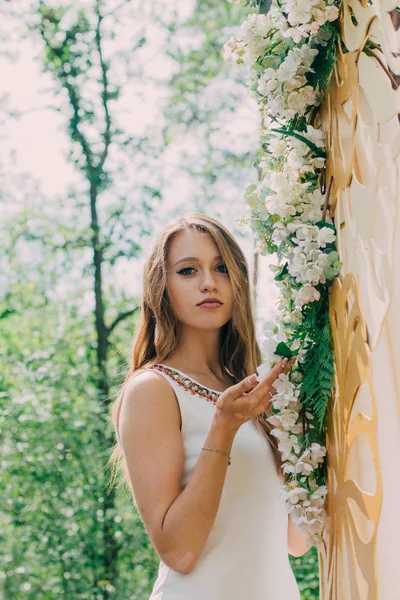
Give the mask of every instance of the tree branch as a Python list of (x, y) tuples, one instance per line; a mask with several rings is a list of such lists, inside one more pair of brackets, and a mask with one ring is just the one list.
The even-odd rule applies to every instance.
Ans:
[(125, 6), (126, 6), (132, 1), (130, 0), (123, 0), (120, 4), (116, 6), (113, 10), (103, 15), (103, 18), (105, 18), (109, 16), (115, 16), (116, 12), (117, 12), (122, 8)]
[(59, 79), (63, 88), (66, 89), (73, 112), (75, 121), (75, 129), (74, 134), (76, 139), (80, 144), (86, 160), (87, 167), (90, 171), (93, 167), (91, 150), (86, 138), (79, 128), (78, 124), (81, 124), (80, 107), (79, 97), (77, 92), (73, 85), (68, 81), (68, 74), (65, 69), (65, 66), (61, 58), (62, 49), (52, 46), (50, 39), (47, 38), (45, 29), (42, 23), (40, 30), (41, 35), (46, 47), (51, 54), (59, 58), (61, 65), (58, 73), (54, 70), (53, 74)]
[(103, 18), (100, 12), (99, 5), (96, 9), (98, 19), (96, 29), (95, 40), (98, 52), (102, 77), (102, 82), (103, 88), (101, 94), (101, 98), (103, 106), (105, 118), (105, 129), (103, 134), (104, 144), (104, 148), (101, 154), (99, 162), (96, 168), (98, 173), (102, 172), (106, 160), (108, 155), (108, 151), (111, 141), (111, 119), (108, 107), (108, 103), (109, 93), (108, 89), (109, 83), (107, 73), (107, 68), (103, 57), (102, 42), (100, 30), (101, 24)]
[(126, 318), (132, 315), (140, 308), (138, 304), (137, 306), (130, 310), (119, 314), (112, 323), (107, 329), (107, 330), (108, 336), (118, 324), (119, 323)]
[(61, 108), (59, 107), (48, 105), (49, 106), (44, 106), (32, 107), (27, 109), (21, 110), (16, 110), (11, 109), (2, 111), (6, 113), (8, 117), (13, 118), (19, 118), (28, 114), (39, 111), (52, 110), (57, 112), (61, 112)]

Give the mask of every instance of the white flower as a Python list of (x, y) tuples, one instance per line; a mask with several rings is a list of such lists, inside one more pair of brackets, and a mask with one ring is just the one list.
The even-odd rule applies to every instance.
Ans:
[[(270, 320), (264, 322), (263, 329), (263, 333), (265, 336), (274, 337), (279, 342), (283, 341), (287, 342), (287, 334), (284, 332), (279, 320)], [(277, 267), (278, 271), (281, 267)]]
[(289, 52), (288, 56), (280, 66), (276, 73), (276, 77), (279, 82), (283, 83), (292, 78), (295, 77), (296, 73), (301, 61), (301, 57), (297, 56), (292, 52)]
[(314, 471), (323, 460), (326, 454), (326, 448), (319, 445), (320, 444), (313, 443), (310, 447), (305, 450), (295, 463), (293, 472), (297, 474), (301, 474), (308, 475)]
[(265, 363), (263, 363), (256, 368), (257, 374), (258, 374), (257, 379), (258, 382), (262, 381), (269, 373), (271, 369), (270, 370), (270, 366)]
[(277, 438), (279, 441), (278, 445), (279, 449), (282, 454), (290, 454), (293, 448), (293, 443), (292, 436), (288, 433), (279, 428), (275, 428), (269, 432), (270, 434)]
[(320, 299), (320, 293), (315, 287), (311, 286), (303, 286), (296, 294), (295, 299), (295, 303), (296, 307), (300, 307), (306, 304)]
[(324, 518), (324, 512), (319, 508), (311, 506), (304, 506), (297, 504), (292, 507), (291, 513), (293, 521), (299, 529), (301, 531), (305, 533), (321, 533), (324, 525), (323, 516)]
[(280, 373), (278, 377), (275, 381), (274, 384), (277, 394), (281, 395), (285, 395), (288, 397), (292, 397), (295, 391), (295, 387), (290, 380), (288, 375), (284, 373)]
[(312, 505), (321, 508), (324, 506), (326, 496), (328, 492), (328, 489), (326, 485), (320, 485), (316, 490), (310, 497), (310, 501)]
[(281, 453), (284, 460), (287, 460), (288, 457), (291, 456), (292, 451), (298, 454), (300, 447), (296, 436), (279, 428), (275, 428), (269, 433), (278, 439), (278, 448)]
[(295, 425), (299, 416), (298, 412), (294, 410), (286, 410), (282, 412), (281, 422), (281, 426), (286, 430), (288, 430)]
[[(296, 238), (299, 240), (304, 241), (308, 243), (316, 240), (319, 232), (318, 226), (308, 225), (303, 225), (296, 230)], [(305, 246), (307, 244), (299, 243), (299, 245)]]
[(266, 419), (269, 422), (273, 425), (277, 427), (279, 427), (281, 424), (281, 418), (279, 414), (274, 414), (272, 415)]
[(326, 227), (324, 227), (319, 230), (317, 237), (317, 242), (319, 246), (324, 248), (328, 244), (334, 242), (336, 238), (335, 232), (330, 228)]
[(305, 500), (307, 497), (307, 490), (302, 487), (294, 487), (288, 490), (284, 489), (280, 495), (285, 501), (293, 506), (297, 504), (301, 500)]
[[(304, 448), (304, 424), (300, 414), (305, 415), (307, 429), (315, 429), (313, 413), (303, 407), (299, 399), (308, 338), (299, 337), (303, 321), (303, 305), (320, 300), (321, 294), (317, 287), (338, 275), (341, 264), (338, 253), (334, 250), (327, 254), (326, 247), (335, 242), (334, 228), (315, 226), (321, 219), (325, 199), (320, 190), (318, 179), (325, 164), (323, 153), (315, 152), (315, 147), (325, 150), (324, 132), (308, 124), (306, 131), (297, 131), (303, 139), (288, 135), (272, 134), (271, 129), (285, 128), (287, 119), (304, 116), (321, 101), (321, 91), (309, 83), (315, 59), (330, 39), (330, 34), (323, 24), (338, 17), (338, 8), (332, 0), (281, 0), (279, 5), (274, 1), (268, 15), (250, 14), (237, 33), (224, 46), (225, 60), (239, 65), (245, 63), (249, 94), (258, 104), (262, 118), (261, 137), (264, 151), (258, 161), (263, 177), (246, 195), (246, 221), (252, 225), (257, 235), (256, 243), (259, 251), (266, 254), (271, 242), (280, 247), (279, 265), (272, 268), (277, 273), (287, 264), (287, 270), (276, 284), (280, 292), (277, 308), (281, 317), (265, 325), (261, 347), (263, 362), (257, 369), (258, 381), (267, 375), (280, 358), (275, 352), (279, 343), (283, 341), (297, 356), (297, 362), (288, 375), (281, 374), (273, 383), (275, 390), (271, 403), (274, 413), (268, 418), (283, 461), (282, 469), (286, 476), (284, 488), (286, 505), (301, 530), (308, 534), (310, 542), (319, 544), (326, 517), (323, 506), (328, 489), (320, 484), (320, 467), (326, 455), (326, 447), (316, 441)], [(328, 215), (324, 215), (328, 226), (334, 223)], [(241, 0), (228, 0), (235, 4)]]
[(336, 6), (332, 5), (325, 7), (325, 16), (328, 21), (333, 21), (337, 19), (339, 15), (339, 8)]
[(306, 38), (308, 37), (308, 33), (300, 27), (294, 28), (296, 27), (289, 27), (283, 34), (284, 37), (293, 39), (294, 43), (299, 43), (304, 37)]
[(290, 92), (300, 88), (306, 84), (307, 80), (305, 76), (306, 75), (295, 75), (297, 76), (291, 78), (284, 82), (284, 88), (287, 93), (291, 93)]
[(303, 224), (298, 222), (294, 222), (288, 223), (287, 228), (290, 234), (291, 233), (295, 233), (299, 228), (303, 227)]
[(303, 116), (309, 106), (316, 105), (319, 103), (319, 95), (309, 84), (296, 91), (291, 92), (288, 96), (287, 102), (290, 109), (291, 109), (301, 116)]
[(287, 460), (282, 466), (282, 469), (284, 474), (289, 474), (287, 473), (293, 474), (294, 472), (294, 465)]
[(318, 463), (322, 462), (326, 454), (326, 448), (317, 443), (312, 443), (310, 447), (311, 459), (312, 463), (316, 465)]
[(319, 129), (317, 129), (310, 125), (307, 126), (307, 131), (301, 134), (305, 137), (311, 141), (317, 146), (321, 148), (325, 148), (325, 135), (323, 131)]
[(279, 342), (283, 341), (286, 342), (288, 337), (280, 326), (272, 321), (269, 321), (264, 324), (263, 330), (263, 334), (260, 340), (260, 347), (264, 360), (263, 364), (259, 366), (261, 376), (264, 376), (275, 364), (281, 360), (281, 357), (274, 353)]
[(285, 141), (277, 138), (272, 138), (269, 143), (268, 147), (268, 151), (273, 155), (277, 157), (280, 157), (285, 155), (287, 146)]
[(298, 474), (304, 473), (305, 475), (309, 475), (314, 469), (314, 467), (309, 463), (305, 462), (300, 459), (296, 464), (294, 468), (294, 472)]
[(296, 26), (300, 23), (306, 23), (310, 21), (311, 17), (310, 11), (312, 6), (312, 0), (289, 0), (286, 2), (284, 2), (285, 10), (288, 15), (288, 21), (292, 26)]
[(303, 433), (303, 427), (302, 423), (297, 423), (289, 428), (290, 432), (297, 435), (301, 433)]
[(265, 96), (269, 96), (273, 92), (275, 91), (278, 85), (278, 82), (276, 78), (276, 74), (274, 69), (270, 68), (266, 68), (264, 72), (260, 78), (258, 84), (257, 89), (259, 93)]
[(279, 96), (269, 101), (267, 106), (270, 113), (275, 116), (281, 113), (284, 113), (285, 108), (284, 107), (284, 100), (282, 96)]
[(320, 283), (326, 283), (326, 278), (321, 267), (317, 264), (309, 264), (304, 271), (304, 280), (313, 285), (317, 285)]
[(237, 53), (240, 48), (243, 47), (243, 42), (239, 41), (239, 42), (232, 36), (223, 46), (223, 55), (225, 63), (231, 63), (236, 62), (237, 58)]
[(302, 58), (302, 64), (308, 69), (310, 68), (315, 58), (318, 54), (318, 50), (314, 48), (311, 48), (308, 44), (304, 44), (301, 48)]
[(268, 15), (255, 13), (251, 13), (244, 22), (240, 28), (244, 35), (246, 40), (250, 40), (253, 36), (262, 38), (268, 34), (271, 28), (271, 23)]
[(325, 0), (283, 0), (282, 5), (283, 10), (287, 13), (287, 18), (289, 23), (293, 28), (305, 31), (318, 31), (320, 25), (322, 25), (327, 21), (334, 21), (338, 16), (338, 8), (330, 3), (326, 4)]

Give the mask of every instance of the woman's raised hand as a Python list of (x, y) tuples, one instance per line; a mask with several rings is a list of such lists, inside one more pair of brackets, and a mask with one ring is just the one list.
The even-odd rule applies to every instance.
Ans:
[(282, 372), (286, 374), (294, 364), (295, 358), (289, 359), (285, 359), (276, 364), (271, 370), (268, 375), (259, 382), (256, 379), (256, 374), (246, 378), (237, 384), (231, 386), (220, 395), (216, 404), (215, 420), (236, 431), (245, 422), (253, 418), (266, 411), (272, 396), (277, 392), (272, 385)]

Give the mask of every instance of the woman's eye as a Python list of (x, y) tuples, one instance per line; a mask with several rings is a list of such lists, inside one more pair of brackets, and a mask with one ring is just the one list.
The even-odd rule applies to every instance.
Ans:
[(179, 274), (188, 275), (192, 274), (187, 272), (187, 271), (193, 269), (193, 267), (187, 267), (185, 268), (184, 268), (177, 273)]
[[(193, 270), (195, 270), (194, 267), (186, 267), (182, 269), (177, 273), (185, 276), (190, 275), (191, 275)], [(222, 269), (221, 273), (222, 272), (227, 274), (228, 273), (226, 265), (223, 263), (222, 263), (217, 266), (217, 269)]]

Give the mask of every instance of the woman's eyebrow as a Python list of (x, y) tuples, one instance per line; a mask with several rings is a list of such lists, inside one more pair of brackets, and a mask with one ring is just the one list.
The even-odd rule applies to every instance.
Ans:
[[(174, 266), (181, 262), (189, 261), (194, 261), (199, 262), (200, 260), (199, 258), (195, 257), (183, 257), (174, 262), (172, 266)], [(220, 255), (217, 255), (214, 259), (214, 260), (218, 260), (222, 258)]]

